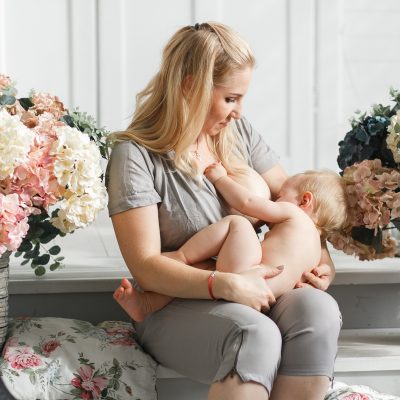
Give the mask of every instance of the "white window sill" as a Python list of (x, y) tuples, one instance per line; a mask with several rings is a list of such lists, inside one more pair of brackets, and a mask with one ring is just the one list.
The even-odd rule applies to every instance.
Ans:
[[(110, 220), (104, 211), (94, 224), (87, 228), (55, 241), (62, 249), (61, 255), (65, 256), (66, 268), (55, 271), (48, 271), (44, 277), (36, 278), (29, 265), (19, 266), (20, 258), (11, 258), (9, 289), (9, 294), (52, 293), (102, 292), (113, 292), (122, 278), (131, 276), (121, 256), (110, 221)], [(331, 248), (330, 250), (337, 272), (333, 285), (372, 284), (385, 284), (400, 283), (400, 258), (385, 259), (368, 262), (361, 262), (351, 256), (346, 255)]]

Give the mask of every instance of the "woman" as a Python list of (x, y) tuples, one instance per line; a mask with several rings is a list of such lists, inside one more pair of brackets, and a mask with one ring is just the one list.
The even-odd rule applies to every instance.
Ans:
[[(211, 276), (207, 267), (212, 268), (211, 263), (195, 268), (163, 256), (162, 252), (175, 250), (196, 232), (227, 215), (229, 211), (208, 181), (201, 174), (208, 165), (221, 160), (230, 173), (240, 173), (244, 161), (262, 175), (274, 197), (287, 177), (275, 155), (241, 115), (241, 104), (248, 87), (255, 60), (247, 44), (227, 26), (215, 22), (181, 28), (170, 40), (164, 50), (160, 71), (137, 97), (136, 112), (128, 129), (115, 135), (119, 143), (114, 147), (108, 169), (109, 211), (124, 260), (141, 288), (177, 298), (168, 305), (136, 325), (138, 338), (144, 348), (158, 361), (192, 379), (210, 384), (209, 400), (261, 399), (323, 399), (333, 373), (340, 322), (340, 313), (334, 300), (323, 291), (303, 287), (285, 294), (276, 302), (268, 286), (268, 279), (281, 271), (258, 268), (240, 274), (220, 273)], [(313, 285), (325, 289), (333, 278), (334, 270), (328, 252), (324, 246), (319, 269), (307, 276)], [(210, 294), (223, 300), (209, 302)]]

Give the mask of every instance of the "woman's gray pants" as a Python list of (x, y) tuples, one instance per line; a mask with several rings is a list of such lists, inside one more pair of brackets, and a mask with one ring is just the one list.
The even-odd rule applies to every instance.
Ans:
[(341, 323), (341, 316), (336, 302), (330, 295), (317, 289), (302, 288), (289, 291), (280, 297), (269, 313), (265, 315), (247, 306), (223, 301), (176, 299), (161, 310), (150, 315), (141, 323), (136, 323), (137, 338), (145, 350), (160, 363), (195, 381), (210, 383), (221, 380), (231, 373), (237, 373), (243, 381), (254, 381), (264, 385), (270, 393), (276, 374), (291, 375), (323, 375), (332, 379), (338, 339)]

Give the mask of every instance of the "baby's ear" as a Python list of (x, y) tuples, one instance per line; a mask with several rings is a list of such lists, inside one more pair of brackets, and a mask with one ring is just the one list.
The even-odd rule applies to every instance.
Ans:
[(304, 209), (308, 209), (313, 206), (314, 197), (312, 193), (313, 192), (307, 191), (302, 194), (300, 200), (300, 205), (299, 203), (300, 208)]

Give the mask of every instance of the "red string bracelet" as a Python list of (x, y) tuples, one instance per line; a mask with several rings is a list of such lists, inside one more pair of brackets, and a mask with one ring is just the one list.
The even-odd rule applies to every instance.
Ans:
[(217, 271), (212, 271), (208, 278), (208, 290), (210, 298), (214, 300), (217, 300), (213, 293), (212, 286), (213, 279), (215, 276)]

